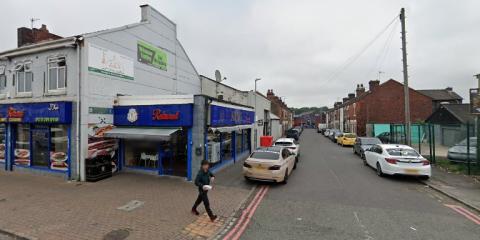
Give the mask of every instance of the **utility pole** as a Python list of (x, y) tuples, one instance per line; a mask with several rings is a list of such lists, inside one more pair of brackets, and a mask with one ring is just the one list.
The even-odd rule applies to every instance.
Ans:
[[(476, 149), (476, 158), (477, 168), (479, 163), (480, 165), (480, 119), (479, 115), (476, 115), (476, 128), (474, 128), (476, 132), (476, 139), (477, 137), (476, 144), (477, 142)], [(478, 74), (474, 76), (477, 78), (478, 82), (478, 84), (477, 86), (480, 90), (480, 74)], [(470, 154), (469, 152), (467, 156), (471, 155)]]
[(407, 58), (406, 40), (405, 13), (405, 9), (401, 7), (400, 18), (401, 22), (402, 44), (403, 69), (404, 83), (404, 103), (405, 113), (404, 111), (405, 117), (405, 132), (406, 140), (405, 144), (407, 145), (411, 145), (411, 127), (410, 110), (409, 91), (408, 76), (408, 72), (407, 67), (408, 69)]

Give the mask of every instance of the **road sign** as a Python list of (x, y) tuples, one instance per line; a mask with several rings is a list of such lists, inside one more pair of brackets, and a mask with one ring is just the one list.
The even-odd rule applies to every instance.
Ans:
[(480, 114), (480, 95), (479, 88), (473, 88), (471, 89), (470, 90), (470, 110), (471, 114)]

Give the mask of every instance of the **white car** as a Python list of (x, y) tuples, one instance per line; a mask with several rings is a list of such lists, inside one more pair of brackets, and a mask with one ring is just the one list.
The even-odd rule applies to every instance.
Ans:
[(376, 169), (377, 175), (382, 176), (386, 174), (389, 175), (407, 175), (420, 176), (427, 179), (431, 176), (431, 166), (429, 161), (423, 157), (414, 149), (406, 145), (388, 144), (376, 144), (364, 152), (365, 156), (364, 163)]
[(288, 149), (295, 154), (295, 158), (297, 162), (298, 162), (300, 154), (300, 145), (295, 143), (295, 140), (292, 138), (281, 138), (277, 140), (276, 140), (273, 146), (277, 146), (289, 148)]
[(277, 182), (287, 183), (288, 177), (292, 172), (295, 167), (296, 163), (294, 154), (286, 148), (282, 147), (277, 147), (273, 147), (259, 148), (252, 153), (245, 161), (243, 165), (243, 172), (245, 179), (250, 180), (270, 181)]

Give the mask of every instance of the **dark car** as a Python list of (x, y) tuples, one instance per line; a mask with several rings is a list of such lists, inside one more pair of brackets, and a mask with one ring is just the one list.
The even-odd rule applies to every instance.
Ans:
[(381, 142), (385, 144), (394, 143), (405, 143), (405, 136), (403, 133), (399, 132), (392, 132), (394, 133), (387, 132), (383, 132), (376, 137), (379, 138)]
[(365, 156), (364, 154), (365, 150), (369, 149), (372, 146), (376, 144), (380, 144), (382, 143), (379, 138), (373, 137), (357, 137), (355, 143), (353, 147), (353, 153), (359, 155), (363, 160)]
[(294, 141), (298, 141), (299, 139), (300, 133), (298, 129), (290, 129), (288, 130), (287, 130), (285, 134), (287, 138), (292, 138), (296, 140)]
[[(477, 138), (475, 137), (470, 137), (469, 144), (470, 146), (468, 150), (467, 147), (467, 139), (465, 139), (456, 144), (448, 149), (447, 156), (448, 159), (453, 162), (467, 162), (469, 157), (472, 162), (476, 161), (477, 145)], [(469, 151), (469, 154), (466, 153)]]
[(331, 130), (330, 131), (329, 136), (328, 136), (331, 141), (336, 143), (336, 138), (343, 133), (339, 130), (337, 129), (333, 129)]

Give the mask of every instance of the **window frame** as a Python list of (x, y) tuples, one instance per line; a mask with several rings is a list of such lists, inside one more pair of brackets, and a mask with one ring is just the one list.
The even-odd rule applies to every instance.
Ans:
[[(47, 93), (52, 93), (65, 92), (67, 87), (67, 71), (66, 56), (54, 56), (56, 57), (51, 57), (47, 59), (47, 77), (46, 86), (45, 88)], [(56, 85), (55, 83), (56, 88), (54, 89), (50, 89), (50, 70), (52, 69), (56, 69)], [(60, 69), (64, 69), (64, 86), (61, 88), (57, 87), (59, 86), (59, 75)], [(65, 62), (64, 66), (58, 66), (58, 62), (62, 62), (63, 59), (64, 64)], [(49, 66), (52, 64), (57, 64), (57, 66), (52, 66), (54, 67)]]
[[(33, 88), (33, 82), (34, 78), (32, 68), (33, 62), (29, 60), (23, 62), (15, 65), (15, 74), (14, 72), (15, 77), (15, 84), (16, 84), (15, 88), (15, 92), (19, 95), (28, 95), (32, 94)], [(26, 91), (26, 89), (27, 73), (31, 73), (32, 77), (31, 78), (31, 87), (30, 91)], [(20, 84), (19, 79), (19, 73), (23, 73), (23, 90), (25, 91), (19, 91)], [(26, 66), (29, 66), (28, 71)], [(19, 71), (22, 70), (24, 71)]]

